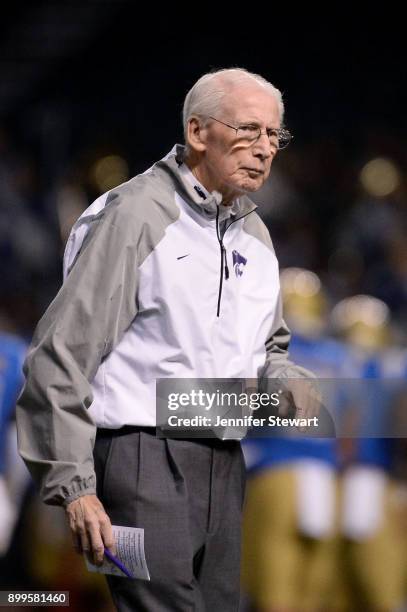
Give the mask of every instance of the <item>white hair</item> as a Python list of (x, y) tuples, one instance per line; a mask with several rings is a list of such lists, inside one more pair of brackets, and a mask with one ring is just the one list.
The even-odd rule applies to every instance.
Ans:
[(187, 138), (188, 122), (191, 116), (195, 116), (202, 117), (204, 121), (218, 113), (221, 109), (224, 97), (230, 92), (230, 88), (237, 85), (255, 81), (274, 96), (278, 103), (281, 123), (282, 123), (284, 114), (284, 106), (281, 92), (273, 85), (260, 75), (252, 73), (242, 68), (232, 68), (230, 69), (223, 69), (205, 74), (195, 83), (186, 96), (184, 103), (182, 116), (185, 142), (187, 143)]

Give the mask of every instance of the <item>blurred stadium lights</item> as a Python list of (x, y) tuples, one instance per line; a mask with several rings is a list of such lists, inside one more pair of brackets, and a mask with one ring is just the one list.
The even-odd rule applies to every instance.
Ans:
[(389, 159), (379, 157), (371, 160), (362, 168), (360, 175), (360, 180), (367, 193), (376, 197), (385, 197), (391, 195), (400, 185), (401, 180), (400, 173), (394, 162)]
[(97, 190), (101, 194), (128, 180), (129, 176), (129, 168), (125, 159), (118, 155), (108, 155), (97, 160), (92, 166), (90, 170), (90, 180), (92, 184)]

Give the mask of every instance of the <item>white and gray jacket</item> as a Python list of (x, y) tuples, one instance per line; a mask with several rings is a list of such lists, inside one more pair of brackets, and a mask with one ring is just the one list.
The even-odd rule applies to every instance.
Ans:
[(245, 378), (302, 376), (307, 374), (287, 360), (289, 333), (282, 319), (278, 265), (268, 231), (255, 211), (256, 207), (247, 196), (240, 197), (232, 208), (219, 205), (219, 193), (210, 194), (181, 171), (184, 148), (178, 145), (151, 169), (101, 196), (87, 209), (74, 226), (67, 244), (64, 260), (64, 284), (38, 324), (24, 367), (26, 382), (17, 407), (19, 450), (40, 490), (43, 500), (50, 504), (67, 504), (78, 496), (96, 492), (92, 451), (97, 427), (118, 428), (124, 425), (155, 426), (155, 384), (157, 378)]

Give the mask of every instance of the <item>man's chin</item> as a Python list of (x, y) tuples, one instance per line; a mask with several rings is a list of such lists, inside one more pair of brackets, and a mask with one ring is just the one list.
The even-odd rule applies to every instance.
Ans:
[(257, 180), (247, 178), (237, 183), (229, 183), (228, 188), (228, 195), (224, 199), (229, 202), (233, 201), (237, 197), (250, 193), (256, 192), (263, 186), (264, 182), (264, 178), (263, 176), (256, 179)]
[(258, 191), (263, 185), (264, 183), (263, 177), (258, 177), (260, 178), (246, 180), (239, 185), (239, 189), (243, 195), (244, 192), (245, 193), (249, 193)]

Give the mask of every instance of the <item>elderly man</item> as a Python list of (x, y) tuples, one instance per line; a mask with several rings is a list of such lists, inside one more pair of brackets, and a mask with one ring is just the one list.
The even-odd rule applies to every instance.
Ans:
[(267, 178), (275, 155), (291, 138), (282, 127), (283, 106), (280, 92), (263, 78), (241, 69), (227, 69), (202, 76), (187, 94), (184, 107), (185, 147), (178, 146), (143, 174), (99, 197), (74, 225), (65, 251), (65, 282), (39, 324), (25, 367), (27, 381), (18, 406), (19, 449), (40, 489), (44, 503), (64, 505), (77, 549), (92, 552), (96, 563), (102, 563), (104, 547), (115, 549), (111, 524), (139, 527), (145, 529), (145, 549), (152, 582), (116, 577), (107, 578), (116, 605), (120, 610), (177, 611), (206, 610), (214, 606), (225, 612), (238, 609), (241, 505), (244, 493), (244, 467), (239, 441), (163, 439), (155, 436), (155, 382), (157, 378), (242, 378), (308, 376), (287, 360), (288, 333), (281, 316), (278, 265), (267, 230), (246, 194), (258, 190)]

